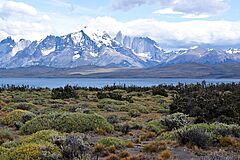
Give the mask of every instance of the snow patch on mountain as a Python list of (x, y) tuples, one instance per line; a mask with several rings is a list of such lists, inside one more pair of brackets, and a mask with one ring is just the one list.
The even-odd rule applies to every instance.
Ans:
[(89, 54), (93, 57), (97, 57), (98, 55), (98, 53), (93, 52), (89, 52)]
[(12, 51), (10, 53), (11, 57), (13, 57), (20, 51), (24, 49), (30, 45), (31, 43), (32, 42), (27, 40), (21, 39), (20, 41), (16, 43), (16, 44), (12, 49)]
[(193, 46), (189, 48), (193, 50), (199, 48), (199, 46)]
[(47, 49), (42, 49), (41, 51), (43, 56), (47, 56), (51, 53), (55, 51), (56, 47), (55, 49), (55, 45), (53, 48)]
[(134, 54), (144, 61), (146, 62), (150, 59), (152, 58), (150, 52), (140, 53), (138, 53), (134, 52)]
[(226, 50), (226, 53), (232, 54), (236, 54), (240, 53), (240, 49), (238, 48), (239, 49), (233, 48), (229, 48), (231, 49)]
[(72, 59), (74, 61), (75, 61), (81, 57), (80, 54), (77, 54), (73, 56)]

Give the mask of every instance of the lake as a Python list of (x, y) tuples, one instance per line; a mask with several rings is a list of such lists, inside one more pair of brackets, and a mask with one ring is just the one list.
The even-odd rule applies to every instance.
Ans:
[(179, 83), (194, 84), (198, 82), (202, 82), (204, 80), (208, 83), (230, 83), (234, 82), (239, 83), (240, 79), (198, 79), (168, 78), (145, 78), (143, 79), (125, 78), (76, 78), (0, 78), (0, 85), (12, 84), (15, 85), (28, 85), (34, 87), (46, 87), (53, 88), (67, 85), (67, 84), (71, 85), (75, 85), (83, 87), (103, 87), (103, 86), (116, 84), (117, 85), (121, 85), (125, 84), (129, 86), (131, 85), (142, 86), (150, 86), (162, 84), (175, 85)]

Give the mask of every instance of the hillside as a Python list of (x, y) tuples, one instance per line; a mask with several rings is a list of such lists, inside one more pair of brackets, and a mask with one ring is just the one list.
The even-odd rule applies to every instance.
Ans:
[(75, 68), (63, 68), (41, 67), (37, 66), (33, 67), (29, 67), (6, 69), (0, 69), (0, 77), (72, 77), (105, 78), (240, 78), (240, 63), (235, 63), (233, 64), (219, 64), (215, 65), (197, 64), (181, 64), (165, 66), (160, 66), (152, 68), (140, 69), (119, 68), (119, 67), (112, 68), (108, 67), (86, 66), (79, 67)]

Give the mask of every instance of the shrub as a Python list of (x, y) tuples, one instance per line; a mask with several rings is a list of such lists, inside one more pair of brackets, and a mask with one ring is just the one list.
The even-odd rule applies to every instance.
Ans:
[(13, 110), (13, 111), (8, 113), (4, 116), (3, 117), (1, 121), (2, 123), (6, 125), (13, 126), (17, 123), (15, 122), (19, 122), (24, 123), (28, 121), (34, 117), (36, 117), (34, 116), (36, 115), (31, 112), (23, 110)]
[(104, 157), (109, 155), (109, 151), (106, 150), (108, 149), (104, 146), (106, 145), (100, 144), (97, 143), (94, 147), (94, 152), (93, 153), (95, 156), (96, 154), (98, 158), (99, 156)]
[(61, 151), (59, 148), (49, 143), (44, 143), (46, 144), (28, 144), (22, 145), (18, 147), (10, 149), (4, 154), (0, 156), (0, 159), (9, 160), (38, 160), (53, 159), (57, 159), (61, 157), (62, 156)]
[(167, 140), (172, 141), (176, 140), (176, 131), (171, 131), (169, 132), (164, 132), (159, 135), (157, 139), (160, 140)]
[(9, 150), (10, 149), (0, 146), (0, 158), (4, 156), (4, 154), (6, 154)]
[(226, 137), (221, 137), (219, 140), (221, 146), (225, 147), (230, 146), (236, 146), (237, 148), (238, 144), (240, 148), (240, 142), (238, 142), (238, 141), (235, 137), (225, 136)]
[(55, 137), (53, 140), (53, 143), (57, 145), (62, 151), (64, 160), (65, 159), (81, 159), (85, 158), (86, 159), (90, 159), (90, 154), (91, 150), (90, 145), (87, 140), (87, 137), (83, 134), (68, 134), (64, 136)]
[(127, 141), (129, 142), (126, 142), (125, 146), (128, 148), (134, 148), (134, 143), (131, 141)]
[(147, 122), (146, 126), (147, 130), (158, 133), (159, 132), (164, 130), (165, 128), (161, 123), (160, 121), (156, 120), (148, 122)]
[(182, 128), (176, 131), (177, 138), (180, 143), (184, 144), (189, 143), (204, 148), (206, 147), (215, 145), (219, 140), (219, 136), (228, 136), (239, 137), (240, 132), (240, 126), (236, 125), (230, 125), (219, 123), (214, 123), (212, 124), (199, 124), (189, 125)]
[(153, 95), (160, 95), (166, 97), (168, 97), (168, 93), (167, 92), (164, 88), (154, 88), (152, 91)]
[(130, 156), (130, 153), (129, 152), (125, 150), (126, 151), (122, 151), (119, 155), (120, 158), (126, 158)]
[(133, 103), (131, 104), (130, 104), (126, 106), (128, 108), (124, 110), (125, 109), (120, 109), (123, 111), (130, 111), (131, 109), (135, 109), (139, 111), (140, 113), (144, 114), (148, 114), (149, 112), (149, 110), (146, 106), (138, 104)]
[(96, 130), (95, 128), (95, 133), (99, 135), (106, 135), (107, 134), (106, 130), (105, 130), (101, 128), (97, 128)]
[(150, 143), (145, 145), (143, 149), (145, 152), (156, 152), (156, 153), (167, 149), (167, 146), (165, 142), (161, 141), (154, 141), (156, 142), (152, 142)]
[(128, 123), (123, 123), (125, 124), (118, 124), (114, 125), (114, 129), (117, 131), (124, 133), (122, 134), (126, 134), (130, 131), (130, 127)]
[(167, 127), (167, 130), (170, 130), (177, 129), (190, 123), (188, 116), (182, 113), (176, 113), (169, 115), (165, 117), (162, 121), (162, 124)]
[(239, 104), (240, 100), (239, 91), (239, 84), (232, 84), (210, 85), (201, 85), (193, 85), (179, 86), (177, 90), (178, 94), (174, 98), (173, 102), (170, 106), (171, 113), (181, 112), (188, 115), (192, 117), (200, 117), (207, 121), (211, 123), (216, 122), (221, 122), (229, 124), (234, 124), (232, 123), (240, 124), (240, 113)]
[(108, 152), (113, 153), (115, 153), (117, 149), (115, 146), (111, 146), (106, 148)]
[(214, 127), (214, 134), (220, 135), (223, 136), (231, 136), (235, 137), (240, 138), (240, 126), (238, 125), (233, 125), (235, 124), (229, 125), (222, 123), (214, 123), (215, 124), (212, 124), (213, 129)]
[(77, 98), (79, 97), (75, 89), (74, 88), (74, 87), (68, 85), (63, 88), (62, 87), (53, 89), (52, 92), (52, 99), (66, 99), (73, 98)]
[(166, 160), (171, 158), (171, 151), (169, 150), (165, 150), (160, 153), (160, 157), (162, 160)]
[(113, 129), (112, 125), (109, 124), (102, 116), (95, 114), (72, 113), (71, 113), (66, 112), (64, 113), (54, 113), (43, 115), (38, 116), (24, 124), (20, 129), (23, 133), (28, 134), (34, 133), (41, 130), (49, 129), (53, 129), (62, 132), (80, 132), (93, 131), (98, 128), (104, 129), (104, 130), (108, 131), (112, 131)]
[(37, 143), (39, 141), (46, 141), (51, 142), (51, 140), (55, 137), (63, 135), (63, 134), (53, 130), (42, 130), (40, 131), (39, 131), (33, 134), (28, 136), (25, 138), (23, 138), (23, 142), (26, 143)]
[(147, 131), (147, 132), (140, 135), (139, 137), (141, 141), (146, 141), (155, 137), (156, 137), (156, 133), (155, 132), (151, 132)]
[(5, 106), (1, 108), (1, 111), (6, 112), (10, 112), (14, 110), (15, 109), (11, 106)]
[(12, 141), (13, 139), (13, 133), (7, 128), (1, 128), (0, 131), (0, 145), (5, 142), (8, 141)]
[(35, 107), (34, 104), (30, 103), (18, 103), (14, 105), (13, 104), (13, 108), (23, 110), (30, 110)]
[(98, 141), (99, 144), (102, 144), (108, 147), (113, 146), (115, 146), (117, 148), (123, 148), (125, 144), (126, 143), (122, 140), (118, 138), (114, 137), (105, 137), (107, 138), (103, 138)]
[(136, 109), (131, 109), (128, 113), (128, 115), (135, 118), (136, 117), (142, 116), (141, 115), (141, 113)]
[(107, 117), (107, 121), (112, 124), (118, 123), (120, 121), (117, 115), (111, 115)]
[(113, 154), (109, 155), (106, 159), (107, 160), (120, 160), (120, 159), (117, 155)]
[(210, 132), (207, 131), (202, 128), (191, 128), (193, 129), (182, 131), (183, 132), (178, 132), (178, 137), (177, 137), (180, 144), (188, 144), (195, 145), (202, 148), (205, 148), (213, 144), (213, 138)]
[(193, 124), (185, 126), (177, 130), (172, 131), (168, 132), (164, 132), (160, 134), (157, 139), (160, 140), (169, 140), (173, 141), (177, 140), (181, 143), (183, 144), (187, 144), (188, 143), (193, 145), (197, 145), (202, 148), (210, 146), (214, 146), (218, 144), (219, 142), (219, 138), (226, 136), (236, 137), (239, 138), (240, 128), (240, 126), (236, 125), (229, 125), (221, 123), (217, 123), (209, 124), (204, 123), (202, 124)]
[(65, 135), (63, 134), (53, 130), (41, 130), (43, 131), (39, 131), (31, 135), (29, 135), (18, 140), (9, 142), (10, 143), (3, 143), (4, 147), (10, 148), (19, 146), (25, 144), (34, 143), (39, 144), (47, 142), (51, 142), (54, 137)]
[(111, 92), (115, 93), (122, 94), (127, 94), (127, 91), (122, 89), (116, 89)]
[(139, 122), (134, 121), (130, 121), (129, 123), (130, 127), (130, 129), (139, 130), (141, 130), (142, 129), (144, 124), (143, 124)]
[(196, 127), (197, 128), (202, 128), (210, 132), (211, 132), (216, 135), (225, 136), (231, 136), (239, 138), (240, 136), (240, 126), (238, 125), (233, 125), (235, 124), (230, 125), (222, 123), (215, 123), (209, 124), (201, 123), (203, 124), (198, 124), (190, 125), (183, 128), (188, 128), (188, 129)]

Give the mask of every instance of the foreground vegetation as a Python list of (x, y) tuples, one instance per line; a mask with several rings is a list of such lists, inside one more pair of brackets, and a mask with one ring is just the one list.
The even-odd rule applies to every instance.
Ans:
[(203, 82), (202, 84), (191, 85), (163, 86), (145, 87), (107, 86), (103, 88), (86, 88), (67, 86), (63, 88), (50, 89), (46, 88), (33, 88), (26, 86), (2, 86), (0, 89), (0, 160), (66, 160), (70, 159), (79, 160), (101, 159), (112, 160), (154, 160), (179, 159), (220, 160), (225, 159), (236, 160), (240, 158), (240, 84), (228, 84), (208, 85)]

